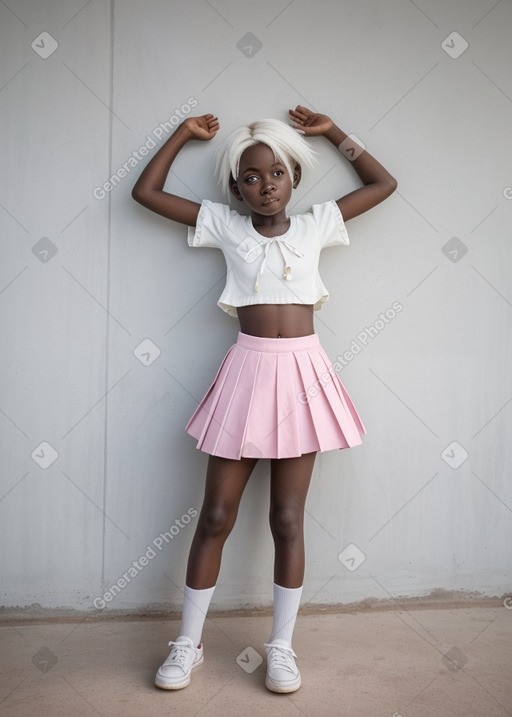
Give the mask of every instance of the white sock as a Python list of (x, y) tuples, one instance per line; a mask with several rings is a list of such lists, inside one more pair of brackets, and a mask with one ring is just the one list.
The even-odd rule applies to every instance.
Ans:
[(191, 638), (196, 648), (201, 642), (201, 637), (204, 623), (215, 586), (206, 589), (196, 590), (185, 585), (184, 596), (184, 601), (182, 615), (182, 621), (179, 635)]
[(298, 588), (292, 589), (280, 586), (274, 583), (273, 587), (274, 597), (274, 611), (272, 632), (269, 643), (277, 639), (281, 639), (286, 641), (291, 648), (292, 637), (298, 611), (302, 592), (302, 586)]

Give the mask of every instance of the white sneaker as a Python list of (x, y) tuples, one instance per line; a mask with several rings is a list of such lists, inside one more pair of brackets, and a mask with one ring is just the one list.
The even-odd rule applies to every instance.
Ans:
[(185, 636), (181, 636), (175, 641), (170, 641), (168, 644), (173, 646), (168, 657), (156, 674), (155, 685), (160, 688), (169, 690), (182, 689), (189, 685), (191, 678), (191, 671), (203, 663), (203, 648), (202, 643), (198, 648), (194, 647), (192, 640)]
[(285, 693), (297, 691), (301, 685), (301, 676), (294, 660), (297, 656), (287, 642), (277, 638), (273, 643), (265, 643), (265, 647), (267, 654), (267, 667), (265, 685), (271, 691), (279, 693)]

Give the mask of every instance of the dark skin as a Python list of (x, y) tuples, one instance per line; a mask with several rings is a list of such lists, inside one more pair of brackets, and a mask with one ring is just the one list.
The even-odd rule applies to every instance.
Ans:
[[(209, 456), (203, 504), (189, 555), (186, 584), (193, 589), (204, 589), (216, 584), (224, 544), (235, 523), (241, 497), (257, 460), (244, 458), (238, 461)], [(303, 584), (304, 562), (303, 514), (316, 454), (310, 453), (296, 458), (271, 460), (270, 525), (275, 545), (274, 582), (286, 588), (297, 588)], [(292, 178), (266, 145), (260, 143), (245, 150), (240, 159), (239, 176), (230, 180), (231, 191), (235, 197), (249, 207), (254, 228), (265, 237), (279, 236), (287, 231), (290, 221), (286, 214), (286, 207), (301, 178), (301, 168), (296, 164)], [(163, 191), (169, 170), (179, 151), (191, 140), (210, 141), (219, 131), (219, 119), (209, 113), (200, 117), (187, 118), (148, 163), (133, 188), (132, 197), (145, 207), (172, 220), (195, 227), (201, 204)], [(262, 337), (298, 337), (313, 334), (313, 306), (297, 304), (244, 306), (237, 309), (241, 332)], [(345, 222), (374, 207), (393, 193), (398, 183), (381, 164), (364, 150), (351, 164), (364, 185), (338, 199), (337, 203)], [(328, 116), (298, 106), (288, 114), (293, 126), (306, 136), (322, 135), (336, 147), (348, 137)]]

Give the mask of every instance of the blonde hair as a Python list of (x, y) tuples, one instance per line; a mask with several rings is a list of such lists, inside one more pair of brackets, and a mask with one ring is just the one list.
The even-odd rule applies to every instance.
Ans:
[(294, 165), (298, 163), (303, 171), (313, 168), (316, 155), (304, 138), (293, 128), (280, 120), (272, 119), (262, 119), (245, 126), (239, 127), (230, 134), (218, 153), (215, 170), (215, 175), (224, 193), (230, 196), (230, 178), (238, 179), (240, 158), (245, 149), (259, 143), (267, 145), (273, 152), (276, 158), (283, 163), (293, 181), (293, 175)]

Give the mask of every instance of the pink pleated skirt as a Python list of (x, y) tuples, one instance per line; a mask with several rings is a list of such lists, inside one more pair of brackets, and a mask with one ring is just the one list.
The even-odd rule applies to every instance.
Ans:
[(317, 334), (294, 338), (261, 338), (239, 332), (237, 342), (229, 350), (222, 362), (213, 382), (188, 423), (185, 430), (198, 441), (197, 448), (209, 454), (237, 460), (243, 457), (264, 458), (284, 458), (297, 457), (310, 452), (321, 452), (360, 445), (366, 430), (348, 394), (320, 344)]

